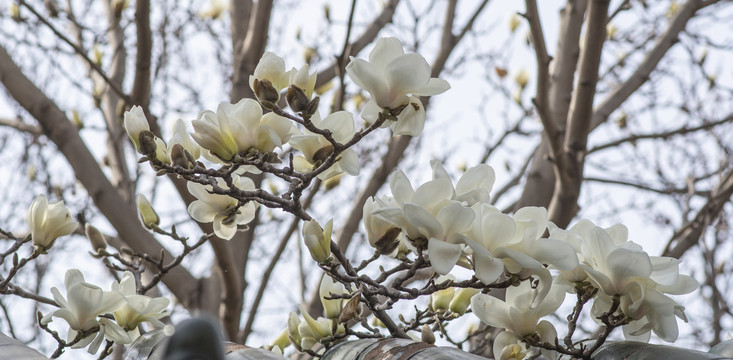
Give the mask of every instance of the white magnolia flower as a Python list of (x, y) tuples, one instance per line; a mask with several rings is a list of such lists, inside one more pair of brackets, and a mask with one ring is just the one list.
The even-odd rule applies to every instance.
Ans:
[(299, 335), (301, 336), (301, 347), (305, 350), (311, 349), (313, 345), (323, 338), (327, 337), (332, 335), (332, 331), (331, 320), (321, 317), (314, 319), (306, 310), (302, 305), (299, 306), (302, 316), (305, 321), (299, 323), (298, 328)]
[[(102, 314), (111, 313), (124, 304), (124, 296), (116, 291), (107, 292), (96, 286), (85, 282), (82, 273), (76, 269), (70, 269), (65, 274), (66, 299), (55, 286), (51, 289), (54, 299), (60, 309), (45, 315), (41, 320), (41, 324), (47, 324), (55, 317), (62, 318), (69, 324), (68, 341), (73, 341), (80, 331), (88, 331), (99, 325), (97, 317)], [(74, 346), (80, 348), (87, 346), (94, 340), (94, 336), (89, 335)]]
[[(187, 186), (190, 193), (198, 199), (189, 204), (188, 208), (188, 212), (194, 220), (203, 223), (213, 222), (214, 231), (217, 236), (223, 239), (229, 240), (235, 235), (238, 225), (245, 225), (254, 219), (256, 207), (256, 202), (250, 201), (241, 206), (238, 206), (238, 200), (229, 196), (212, 193), (213, 189), (212, 185), (204, 185), (193, 182), (188, 182)], [(244, 177), (235, 176), (233, 176), (235, 186), (244, 191), (255, 191), (255, 186), (251, 179)], [(227, 189), (227, 185), (223, 179), (217, 179), (218, 186)]]
[[(290, 138), (289, 144), (303, 154), (294, 157), (293, 162), (296, 171), (303, 172), (309, 172), (321, 165), (333, 151), (333, 145), (323, 136), (306, 130), (304, 135), (295, 135)], [(317, 113), (312, 116), (311, 120), (314, 126), (331, 131), (331, 135), (336, 142), (343, 144), (349, 141), (355, 135), (355, 128), (352, 114), (346, 111), (339, 111), (328, 116), (322, 121)], [(337, 161), (330, 168), (319, 174), (318, 178), (324, 180), (345, 172), (351, 175), (358, 175), (360, 168), (358, 157), (353, 149), (349, 148), (341, 152)]]
[(168, 154), (172, 153), (171, 152), (172, 146), (176, 144), (180, 144), (192, 156), (194, 160), (198, 159), (201, 155), (201, 148), (191, 137), (187, 130), (185, 122), (181, 119), (178, 119), (175, 123), (173, 129), (173, 134), (171, 138), (168, 142)]
[(627, 338), (637, 340), (648, 340), (650, 331), (654, 331), (659, 337), (666, 341), (675, 341), (678, 335), (677, 318), (687, 321), (683, 308), (665, 294), (677, 295), (690, 293), (699, 287), (697, 281), (691, 277), (679, 274), (679, 260), (666, 257), (649, 256), (639, 245), (627, 240), (628, 232), (624, 226), (618, 225), (605, 229), (596, 226), (589, 222), (585, 222), (580, 226), (572, 228), (582, 237), (581, 252), (583, 261), (580, 265), (587, 275), (590, 282), (600, 290), (594, 302), (592, 313), (595, 319), (610, 309), (612, 296), (619, 296), (620, 302), (619, 311), (634, 321), (624, 326), (624, 333)]
[(277, 90), (279, 99), (279, 91), (283, 89), (289, 85), (292, 70), (286, 72), (285, 67), (285, 63), (282, 58), (271, 52), (266, 52), (259, 61), (253, 73), (249, 78), (249, 85), (254, 92), (254, 80), (256, 79), (260, 81), (267, 80), (271, 83), (275, 90)]
[(317, 72), (309, 73), (309, 66), (306, 62), (300, 69), (293, 68), (289, 73), (290, 77), (289, 81), (290, 85), (294, 85), (298, 87), (305, 92), (307, 98), (310, 99), (312, 96), (315, 87)]
[(124, 118), (123, 123), (126, 131), (130, 139), (133, 143), (137, 151), (140, 152), (139, 136), (142, 131), (150, 131), (149, 124), (144, 114), (142, 107), (136, 105), (124, 113)]
[(199, 113), (197, 120), (192, 121), (194, 131), (191, 135), (194, 140), (203, 148), (209, 151), (223, 161), (229, 161), (239, 150), (236, 142), (233, 137), (232, 131), (229, 120), (223, 111), (214, 112), (205, 110)]
[(68, 235), (74, 232), (78, 228), (78, 223), (74, 222), (69, 210), (64, 205), (63, 201), (52, 203), (49, 204), (45, 195), (40, 195), (35, 198), (27, 212), (26, 219), (29, 225), (33, 243), (37, 246), (40, 251), (44, 252), (50, 248), (58, 237)]
[(228, 121), (233, 138), (237, 146), (239, 153), (245, 153), (252, 148), (265, 153), (272, 152), (276, 147), (279, 148), (290, 139), (291, 135), (297, 133), (297, 129), (289, 119), (283, 117), (273, 113), (263, 114), (261, 106), (257, 101), (250, 99), (242, 99), (237, 104), (221, 103), (216, 113), (223, 113), (229, 121)]
[[(131, 272), (126, 271), (121, 278), (119, 283), (115, 281), (112, 286), (112, 291), (116, 291), (124, 296), (125, 301), (119, 309), (112, 313), (116, 322), (125, 332), (130, 342), (140, 336), (138, 325), (143, 322), (147, 322), (158, 328), (162, 328), (165, 326), (159, 319), (169, 314), (166, 309), (171, 301), (163, 297), (152, 298), (148, 296), (137, 294), (135, 280)], [(119, 339), (113, 341), (124, 344), (124, 336)]]
[(374, 214), (380, 209), (398, 206), (393, 198), (385, 196), (378, 198), (371, 197), (366, 200), (363, 209), (363, 222), (369, 244), (378, 249), (384, 254), (391, 255), (398, 246), (403, 236), (399, 227), (395, 226), (392, 222), (384, 220), (384, 219)]
[[(516, 335), (508, 331), (503, 331), (497, 335), (494, 340), (493, 347), (494, 358), (498, 360), (523, 360), (530, 352), (529, 347)], [(552, 324), (545, 320), (543, 320), (538, 323), (536, 330), (540, 337), (540, 340), (545, 342), (554, 343), (557, 336), (556, 330)], [(553, 360), (559, 359), (559, 353), (550, 350), (540, 349), (544, 359)]]
[[(397, 117), (397, 121), (392, 125), (396, 135), (403, 134), (417, 136), (422, 130), (424, 124), (425, 114), (424, 108), (418, 99), (407, 95), (424, 96), (436, 95), (448, 90), (450, 86), (447, 81), (436, 78), (431, 78), (431, 69), (426, 60), (419, 54), (413, 53), (405, 54), (400, 41), (395, 38), (383, 38), (378, 40), (374, 48), (369, 55), (369, 61), (353, 58), (346, 68), (347, 73), (358, 86), (370, 93), (371, 98), (364, 111), (363, 118), (370, 123), (376, 121), (378, 113), (384, 110)], [(404, 125), (410, 123), (409, 127)]]
[(544, 299), (538, 306), (534, 307), (533, 303), (537, 295), (537, 289), (533, 289), (529, 281), (523, 281), (519, 286), (507, 288), (506, 293), (506, 301), (500, 300), (496, 297), (484, 294), (476, 294), (471, 301), (471, 308), (473, 312), (480, 320), (488, 325), (500, 328), (504, 328), (520, 338), (538, 332), (538, 326), (541, 318), (550, 314), (557, 310), (564, 300), (565, 292), (558, 288), (552, 287)]
[(333, 281), (330, 275), (324, 275), (319, 288), (319, 293), (326, 317), (330, 319), (338, 319), (341, 313), (342, 307), (343, 299), (339, 298), (333, 299), (326, 299), (326, 297), (331, 297), (334, 295), (341, 295), (345, 293), (345, 289), (343, 284)]

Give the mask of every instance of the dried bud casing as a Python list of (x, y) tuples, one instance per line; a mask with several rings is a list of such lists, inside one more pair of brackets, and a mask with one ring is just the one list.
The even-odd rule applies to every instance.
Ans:
[(268, 79), (254, 79), (253, 84), (253, 88), (255, 95), (260, 102), (264, 107), (268, 109), (272, 109), (279, 99), (279, 92)]
[(138, 140), (140, 153), (152, 159), (156, 158), (156, 154), (157, 146), (155, 140), (155, 136), (150, 130), (144, 130), (139, 133)]
[(344, 306), (338, 319), (338, 323), (345, 323), (353, 319), (357, 319), (361, 312), (360, 301), (360, 294), (350, 299)]
[(286, 93), (286, 100), (291, 109), (295, 112), (301, 112), (306, 109), (308, 104), (310, 100), (302, 89), (295, 85), (291, 85)]
[(103, 234), (95, 227), (88, 223), (85, 226), (85, 233), (90, 242), (95, 253), (99, 253), (104, 250), (105, 250), (108, 245), (105, 239)]

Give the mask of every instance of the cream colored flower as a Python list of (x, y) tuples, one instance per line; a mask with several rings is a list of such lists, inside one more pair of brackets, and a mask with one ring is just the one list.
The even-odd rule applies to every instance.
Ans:
[(43, 252), (51, 248), (54, 242), (58, 237), (71, 234), (77, 229), (78, 223), (74, 222), (69, 210), (64, 205), (63, 201), (52, 203), (49, 204), (45, 195), (40, 195), (35, 198), (27, 212), (26, 219), (29, 225), (33, 243)]
[[(203, 223), (207, 223), (212, 222), (215, 234), (222, 239), (229, 240), (235, 235), (238, 225), (245, 225), (254, 219), (256, 207), (256, 203), (251, 201), (241, 206), (238, 206), (238, 200), (229, 196), (212, 193), (213, 189), (212, 185), (204, 185), (193, 182), (188, 182), (187, 186), (190, 193), (198, 199), (189, 204), (188, 211), (192, 218), (197, 221)], [(246, 191), (255, 191), (255, 186), (251, 179), (244, 177), (240, 177), (234, 176), (234, 185), (240, 189)], [(218, 186), (226, 189), (227, 186), (223, 179), (218, 179)]]

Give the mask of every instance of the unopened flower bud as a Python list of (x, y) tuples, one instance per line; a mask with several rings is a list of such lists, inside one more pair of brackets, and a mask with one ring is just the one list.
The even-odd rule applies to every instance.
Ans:
[(141, 221), (146, 228), (151, 229), (155, 228), (160, 223), (160, 219), (150, 203), (144, 195), (138, 193), (137, 198), (137, 205), (140, 216)]
[(273, 341), (271, 345), (273, 348), (278, 347), (281, 353), (283, 352), (286, 347), (290, 345), (289, 336), (289, 327), (288, 329), (284, 329), (277, 338)]
[(464, 315), (470, 303), (472, 297), (480, 291), (478, 289), (470, 288), (461, 288), (456, 291), (449, 305), (449, 310), (460, 315)]
[[(437, 291), (431, 295), (431, 306), (433, 310), (438, 311), (445, 311), (449, 309), (449, 305), (453, 297), (455, 292), (455, 288), (451, 287), (449, 288)], [(441, 284), (447, 281), (451, 281), (456, 279), (451, 275), (445, 275), (437, 278), (435, 282), (437, 284)]]
[(509, 18), (509, 23), (508, 23), (510, 31), (513, 32), (516, 30), (521, 23), (521, 21), (518, 14), (516, 13), (512, 13)]
[(286, 93), (286, 100), (291, 109), (295, 112), (300, 112), (304, 110), (307, 106), (310, 100), (302, 89), (295, 85), (291, 85), (288, 89)]
[(298, 328), (301, 321), (297, 314), (290, 311), (288, 319), (288, 336), (291, 342), (295, 345), (300, 346), (301, 338)]
[(309, 115), (309, 116), (315, 114), (318, 110), (320, 99), (319, 97), (315, 97), (314, 99), (309, 102), (303, 111), (303, 113)]
[(103, 234), (95, 227), (88, 223), (85, 226), (85, 233), (87, 237), (90, 241), (93, 249), (96, 254), (106, 249), (107, 243), (105, 239)]
[(319, 293), (326, 317), (330, 319), (338, 319), (341, 313), (343, 299), (339, 298), (334, 298), (334, 294), (336, 296), (343, 294), (345, 290), (344, 286), (340, 283), (334, 282), (330, 276), (326, 275), (322, 280), (319, 289)]
[(264, 107), (268, 109), (272, 109), (279, 99), (279, 92), (273, 85), (270, 80), (266, 79), (254, 79), (253, 85), (253, 89), (255, 94), (257, 98)]
[(190, 169), (193, 167), (189, 157), (190, 155), (187, 156), (186, 151), (181, 144), (176, 143), (172, 146), (170, 154), (171, 160), (172, 165), (181, 167), (185, 169)]
[(433, 332), (427, 324), (425, 324), (421, 329), (421, 341), (430, 344), (434, 344), (436, 340)]
[(311, 220), (304, 224), (302, 232), (303, 233), (304, 241), (313, 259), (318, 262), (321, 263), (327, 262), (331, 255), (330, 245), (332, 232), (333, 220), (329, 220), (324, 229), (314, 220)]
[(139, 149), (140, 153), (149, 157), (150, 158), (156, 158), (157, 145), (155, 140), (155, 136), (150, 130), (145, 130), (140, 132), (138, 137)]

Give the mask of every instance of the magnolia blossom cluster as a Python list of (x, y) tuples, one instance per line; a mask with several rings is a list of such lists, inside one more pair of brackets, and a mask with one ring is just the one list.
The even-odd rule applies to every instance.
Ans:
[[(192, 122), (193, 132), (189, 133), (183, 120), (176, 121), (172, 137), (166, 142), (151, 132), (148, 121), (141, 107), (135, 106), (124, 114), (124, 126), (136, 150), (148, 159), (190, 170), (202, 160), (225, 166), (234, 163), (241, 164), (243, 160), (256, 160), (274, 163), (279, 162), (277, 151), (287, 144), (300, 153), (292, 159), (293, 170), (303, 173), (319, 170), (318, 179), (327, 179), (343, 173), (358, 175), (360, 168), (357, 152), (348, 147), (340, 149), (336, 160), (326, 169), (319, 168), (335, 152), (334, 145), (348, 143), (357, 133), (353, 113), (341, 111), (322, 117), (318, 110), (319, 99), (313, 96), (317, 76), (306, 64), (299, 69), (286, 70), (285, 60), (269, 51), (263, 55), (249, 80), (250, 85), (257, 99), (243, 99), (235, 104), (221, 103), (216, 112), (204, 110)], [(382, 127), (391, 127), (394, 135), (418, 136), (424, 127), (425, 109), (417, 96), (438, 94), (447, 91), (450, 87), (447, 81), (431, 77), (429, 65), (421, 55), (414, 53), (405, 54), (400, 41), (394, 38), (383, 38), (377, 42), (369, 57), (369, 61), (352, 58), (346, 69), (352, 80), (372, 97), (361, 116), (370, 125), (382, 118)], [(194, 219), (201, 222), (213, 222), (216, 235), (224, 239), (232, 239), (238, 225), (244, 225), (252, 220), (253, 208), (243, 209), (234, 201), (213, 193), (211, 187), (192, 183), (188, 189), (198, 200), (187, 209)], [(298, 127), (292, 119), (262, 109), (275, 109), (283, 89), (287, 89), (286, 102), (292, 110), (303, 117)], [(251, 165), (241, 165), (240, 170), (258, 174), (261, 170)], [(243, 181), (243, 190), (252, 191), (250, 184)]]
[(144, 295), (137, 295), (135, 279), (131, 272), (125, 272), (119, 282), (113, 282), (110, 291), (104, 291), (100, 287), (86, 282), (81, 272), (76, 269), (70, 269), (65, 274), (66, 298), (55, 286), (51, 290), (55, 301), (60, 308), (42, 317), (41, 324), (46, 325), (51, 322), (53, 318), (61, 318), (69, 325), (68, 338), (67, 342), (73, 342), (78, 336), (82, 337), (71, 348), (83, 348), (89, 345), (88, 352), (93, 354), (97, 352), (104, 339), (120, 344), (129, 344), (140, 336), (139, 325), (145, 321), (157, 329), (166, 327), (159, 319), (168, 315), (166, 309), (171, 301), (163, 297), (152, 298)]
[[(556, 311), (568, 293), (574, 293), (581, 283), (597, 289), (591, 313), (596, 320), (611, 309), (614, 301), (619, 302), (615, 315), (622, 317), (625, 337), (636, 340), (649, 340), (650, 330), (666, 341), (674, 341), (678, 335), (676, 317), (686, 321), (683, 308), (667, 295), (690, 294), (698, 285), (694, 278), (679, 274), (679, 260), (666, 257), (649, 256), (637, 243), (629, 241), (626, 227), (620, 224), (604, 229), (584, 219), (565, 231), (548, 221), (547, 209), (537, 207), (526, 207), (518, 210), (511, 216), (503, 213), (489, 203), (489, 193), (494, 182), (494, 170), (485, 164), (468, 169), (455, 184), (439, 162), (432, 161), (432, 180), (415, 188), (401, 170), (393, 174), (389, 182), (392, 195), (369, 199), (364, 206), (363, 222), (369, 243), (383, 254), (400, 258), (414, 253), (425, 255), (436, 273), (446, 275), (457, 265), (472, 270), (477, 279), (488, 285), (505, 276), (516, 276), (521, 279), (532, 277), (538, 280), (535, 287), (525, 280), (520, 286), (507, 289), (506, 301), (484, 294), (471, 294), (471, 309), (486, 324), (507, 329), (508, 334), (501, 337), (509, 346), (529, 335), (539, 334), (543, 341), (554, 342), (556, 332), (550, 323), (540, 319)], [(453, 296), (459, 296), (458, 291), (448, 289), (433, 295), (432, 305), (434, 309), (450, 309)], [(519, 351), (520, 347), (511, 347), (510, 353)], [(496, 347), (498, 357), (504, 348)], [(457, 303), (467, 296), (462, 292)], [(465, 311), (456, 305), (456, 313)]]

